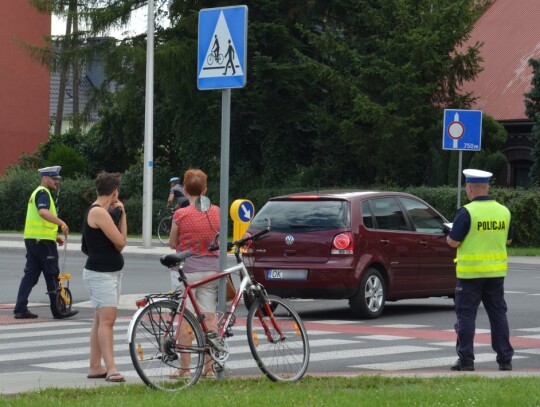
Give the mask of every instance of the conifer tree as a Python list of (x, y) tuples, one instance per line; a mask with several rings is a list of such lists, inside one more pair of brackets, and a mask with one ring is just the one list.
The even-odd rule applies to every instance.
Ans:
[(531, 139), (533, 142), (534, 146), (532, 154), (534, 161), (529, 175), (533, 184), (540, 187), (540, 59), (530, 59), (529, 63), (533, 70), (533, 75), (531, 83), (531, 91), (525, 94), (525, 112), (527, 116), (533, 123), (531, 134)]

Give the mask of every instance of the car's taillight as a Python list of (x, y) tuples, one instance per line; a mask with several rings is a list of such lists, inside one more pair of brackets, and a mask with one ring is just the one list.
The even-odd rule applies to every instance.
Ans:
[(341, 233), (335, 236), (333, 240), (332, 245), (331, 254), (348, 255), (353, 254), (354, 249), (353, 236), (351, 232), (347, 232), (345, 233)]

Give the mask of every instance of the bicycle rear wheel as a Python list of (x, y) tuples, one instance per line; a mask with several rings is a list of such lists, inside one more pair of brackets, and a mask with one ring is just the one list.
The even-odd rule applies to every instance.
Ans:
[(184, 317), (180, 324), (180, 333), (177, 344), (173, 339), (180, 322), (177, 312), (178, 302), (166, 300), (156, 302), (148, 305), (137, 315), (130, 330), (131, 334), (129, 347), (132, 361), (137, 372), (143, 381), (152, 388), (168, 391), (179, 391), (197, 382), (201, 375), (204, 363), (205, 347), (204, 336), (198, 323), (190, 311), (185, 310)]
[(163, 245), (168, 245), (169, 238), (170, 232), (171, 227), (172, 217), (166, 217), (161, 220), (158, 226), (158, 232), (157, 230), (158, 238)]
[[(310, 353), (309, 342), (306, 330), (299, 316), (285, 300), (275, 296), (268, 296), (268, 301), (266, 305), (263, 299), (257, 299), (250, 308), (247, 319), (247, 328), (248, 342), (253, 356), (259, 367), (267, 377), (274, 381), (295, 381), (303, 377), (308, 367)], [(280, 329), (282, 337), (276, 328)], [(271, 308), (269, 313), (267, 305)]]
[(56, 290), (56, 309), (60, 315), (66, 315), (71, 312), (72, 306), (72, 296), (70, 291), (68, 287), (64, 287), (64, 292), (65, 298), (62, 296), (60, 288)]

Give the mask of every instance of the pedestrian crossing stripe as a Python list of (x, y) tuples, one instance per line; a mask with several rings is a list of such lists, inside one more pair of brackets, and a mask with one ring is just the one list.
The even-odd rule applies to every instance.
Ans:
[(242, 6), (204, 9), (199, 12), (198, 55), (198, 88), (202, 90), (235, 88), (244, 87), (246, 80), (247, 28), (247, 6)]
[[(341, 366), (347, 370), (386, 371), (397, 371), (440, 368), (447, 369), (457, 358), (449, 351), (456, 343), (442, 342), (411, 344), (396, 344), (392, 346), (373, 346), (373, 342), (380, 340), (387, 340), (390, 336), (372, 335), (355, 336), (343, 338), (332, 332), (324, 330), (308, 330), (311, 352), (310, 360), (312, 371), (324, 371), (320, 366), (339, 360), (345, 361)], [(23, 365), (26, 360), (30, 361), (27, 366), (33, 369), (49, 369), (56, 372), (63, 371), (86, 372), (88, 367), (89, 341), (91, 321), (60, 321), (14, 327), (9, 326), (6, 332), (0, 332), (0, 342), (4, 345), (0, 351), (0, 366), (11, 366), (15, 363)], [(230, 345), (231, 356), (226, 363), (226, 368), (232, 375), (237, 369), (239, 374), (247, 374), (247, 369), (258, 372), (256, 363), (253, 359), (246, 338), (246, 327), (237, 325), (233, 329), (235, 335), (227, 340)], [(129, 320), (118, 319), (114, 327), (114, 341), (115, 361), (126, 377), (139, 378), (133, 367), (126, 336)], [(528, 359), (540, 354), (540, 347), (535, 348), (533, 343), (531, 348), (517, 349), (513, 359)], [(496, 367), (495, 353), (480, 352), (476, 356), (476, 363), (488, 363)], [(399, 360), (391, 360), (391, 355), (410, 355)], [(519, 330), (537, 332), (540, 328), (532, 327)], [(401, 341), (410, 341), (415, 339), (401, 337)], [(486, 347), (490, 344), (475, 344), (475, 346)], [(27, 330), (32, 328), (32, 336)], [(324, 321), (312, 321), (320, 324)]]
[[(363, 364), (348, 367), (359, 369), (390, 371), (398, 371), (422, 368), (431, 368), (443, 366), (448, 366), (454, 364), (456, 360), (456, 356), (450, 357), (442, 357), (422, 359), (414, 361), (407, 361), (389, 362), (370, 364)], [(495, 359), (496, 359), (495, 355), (491, 353), (483, 353), (475, 355), (475, 363), (491, 362), (496, 363)], [(514, 356), (513, 360), (525, 358), (522, 356)]]

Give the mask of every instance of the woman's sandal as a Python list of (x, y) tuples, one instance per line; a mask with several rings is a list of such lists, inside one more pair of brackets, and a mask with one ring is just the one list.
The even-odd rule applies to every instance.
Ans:
[(88, 374), (87, 377), (89, 379), (103, 379), (107, 377), (107, 373), (105, 372), (106, 373), (94, 374)]
[(174, 373), (170, 374), (169, 378), (174, 379), (187, 378), (191, 376), (189, 369), (177, 369)]
[(118, 383), (125, 382), (125, 379), (123, 375), (119, 373), (113, 373), (105, 377), (105, 381), (114, 383)]
[(202, 373), (201, 376), (202, 379), (214, 379), (216, 378), (216, 374), (213, 369), (207, 371)]

